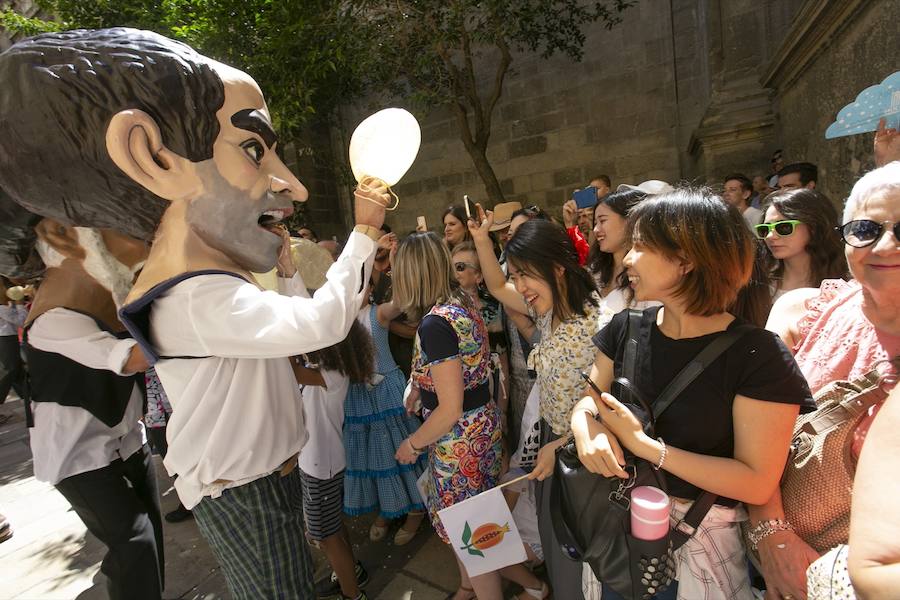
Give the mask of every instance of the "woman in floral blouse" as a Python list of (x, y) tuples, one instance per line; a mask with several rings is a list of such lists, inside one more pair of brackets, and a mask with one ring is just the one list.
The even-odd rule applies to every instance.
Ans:
[[(411, 380), (423, 406), (424, 424), (400, 445), (396, 455), (398, 461), (407, 464), (414, 462), (419, 454), (427, 451), (430, 474), (426, 483), (426, 502), (434, 528), (445, 544), (450, 542), (436, 512), (494, 487), (498, 482), (501, 466), (501, 434), (498, 408), (489, 391), (490, 353), (487, 330), (482, 318), (455, 279), (448, 249), (434, 233), (412, 234), (400, 243), (392, 260), (394, 303), (413, 319), (421, 319), (415, 341)], [(500, 600), (502, 596), (500, 574), (495, 572), (469, 578), (460, 562), (461, 587), (454, 596), (457, 600), (468, 600), (476, 596), (482, 600)], [(504, 570), (504, 575), (527, 588), (541, 589), (541, 583), (520, 564)]]
[(563, 228), (549, 221), (533, 220), (521, 225), (506, 246), (510, 282), (506, 279), (493, 253), (488, 232), (493, 220), (492, 212), (485, 213), (479, 206), (480, 224), (471, 219), (469, 225), (478, 253), (485, 282), (491, 295), (512, 310), (529, 313), (541, 337), (528, 359), (529, 367), (536, 372), (540, 395), (541, 445), (531, 478), (537, 480), (538, 523), (548, 572), (555, 597), (577, 600), (581, 598), (582, 565), (564, 557), (552, 528), (549, 507), (550, 481), (543, 481), (552, 475), (555, 452), (563, 443), (567, 433), (572, 409), (581, 396), (585, 385), (579, 374), (593, 364), (594, 349), (591, 340), (599, 329), (600, 300), (593, 277), (579, 265), (576, 249)]

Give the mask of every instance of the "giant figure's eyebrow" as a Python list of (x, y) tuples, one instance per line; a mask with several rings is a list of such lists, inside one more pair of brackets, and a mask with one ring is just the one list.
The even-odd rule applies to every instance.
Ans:
[(231, 118), (231, 122), (235, 127), (256, 133), (263, 139), (267, 147), (271, 149), (278, 140), (276, 134), (264, 113), (256, 109), (244, 109), (235, 113)]

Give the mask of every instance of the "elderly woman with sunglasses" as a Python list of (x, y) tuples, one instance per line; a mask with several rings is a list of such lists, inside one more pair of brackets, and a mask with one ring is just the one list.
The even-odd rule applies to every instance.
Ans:
[[(867, 373), (878, 363), (900, 355), (900, 162), (892, 162), (867, 174), (854, 187), (844, 208), (843, 223), (838, 229), (845, 245), (845, 255), (854, 281), (825, 280), (818, 289), (799, 289), (785, 294), (773, 308), (767, 327), (779, 334), (792, 351), (814, 394), (833, 381), (855, 379)], [(802, 515), (785, 514), (785, 506), (796, 506), (798, 500), (809, 499), (805, 506), (822, 514), (840, 514), (843, 508), (849, 509), (850, 491), (839, 497), (822, 497), (814, 491), (814, 481), (806, 492), (790, 492), (799, 498), (783, 498), (784, 490), (777, 490), (767, 504), (751, 508), (750, 539), (756, 543), (770, 599), (800, 600), (807, 597), (807, 567), (829, 548), (811, 546), (812, 538), (804, 539), (795, 531), (790, 521)], [(866, 415), (855, 430), (858, 435), (864, 433), (874, 415)]]
[(835, 227), (838, 223), (838, 214), (830, 199), (817, 191), (803, 188), (776, 192), (767, 199), (768, 204), (763, 222), (754, 226), (754, 231), (758, 239), (763, 240), (766, 248), (767, 270), (771, 279), (770, 290), (774, 301), (790, 290), (801, 288), (818, 288), (825, 279), (845, 279), (847, 269), (840, 237), (835, 234)]

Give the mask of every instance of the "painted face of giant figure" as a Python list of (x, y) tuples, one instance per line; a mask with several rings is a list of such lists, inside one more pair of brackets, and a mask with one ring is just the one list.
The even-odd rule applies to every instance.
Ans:
[[(209, 248), (222, 254), (244, 270), (266, 272), (275, 265), (282, 238), (272, 225), (293, 212), (292, 200), (306, 201), (307, 191), (290, 172), (275, 152), (277, 140), (261, 91), (248, 75), (220, 63), (210, 62), (224, 84), (224, 103), (216, 114), (219, 132), (214, 142), (212, 159), (194, 162), (173, 152), (164, 146), (153, 118), (145, 111), (127, 110), (114, 115), (107, 130), (107, 148), (112, 159), (123, 171), (147, 189), (174, 203), (169, 210)], [(167, 216), (164, 220), (164, 232), (171, 236), (177, 220)]]
[[(0, 99), (0, 184), (6, 187), (15, 200), (32, 211), (70, 225), (111, 228), (149, 241), (157, 230), (157, 239), (145, 269), (147, 286), (187, 271), (211, 267), (234, 271), (267, 271), (274, 266), (282, 239), (271, 230), (271, 224), (292, 212), (292, 200), (304, 201), (308, 193), (275, 153), (277, 141), (261, 91), (249, 75), (204, 57), (184, 45), (150, 32), (122, 29), (47, 34), (18, 43), (0, 57), (0, 80), (18, 80), (14, 92)], [(55, 164), (53, 177), (46, 177), (40, 165)]]

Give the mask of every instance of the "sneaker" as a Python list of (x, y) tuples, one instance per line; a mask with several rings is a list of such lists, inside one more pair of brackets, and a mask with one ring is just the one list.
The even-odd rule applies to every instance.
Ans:
[[(319, 598), (330, 598), (338, 596), (343, 597), (336, 573), (332, 571), (330, 577), (321, 581), (316, 584), (316, 593)], [(364, 587), (369, 581), (369, 575), (362, 565), (358, 560), (355, 566), (355, 574), (358, 587)], [(365, 594), (361, 597), (365, 600)]]
[(191, 510), (187, 509), (181, 504), (179, 504), (178, 508), (164, 515), (165, 520), (170, 523), (177, 523), (194, 518)]

